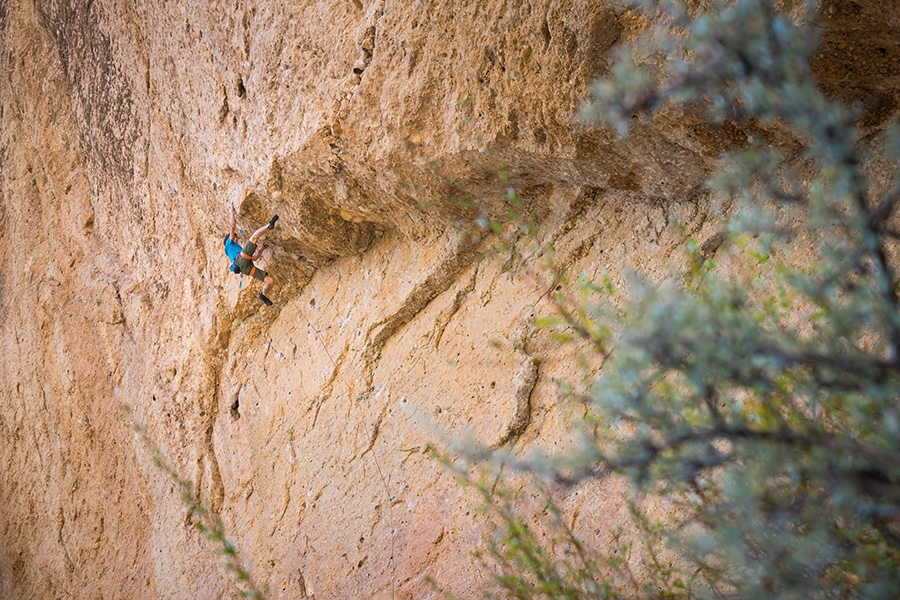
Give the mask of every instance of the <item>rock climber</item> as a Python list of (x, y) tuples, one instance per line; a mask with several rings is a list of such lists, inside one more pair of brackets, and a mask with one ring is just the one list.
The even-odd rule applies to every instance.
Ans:
[(232, 261), (230, 269), (233, 272), (248, 275), (263, 282), (263, 286), (258, 298), (268, 306), (272, 306), (272, 302), (266, 295), (274, 284), (274, 279), (263, 270), (255, 266), (253, 262), (259, 258), (265, 248), (264, 244), (258, 248), (257, 243), (264, 234), (273, 229), (279, 217), (275, 214), (268, 224), (255, 231), (250, 237), (249, 241), (242, 247), (238, 242), (238, 237), (236, 233), (236, 218), (234, 204), (231, 205), (230, 232), (224, 236), (224, 250), (228, 258)]

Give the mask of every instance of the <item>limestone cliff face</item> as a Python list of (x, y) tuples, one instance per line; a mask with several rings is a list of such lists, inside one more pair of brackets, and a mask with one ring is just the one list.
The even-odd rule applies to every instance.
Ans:
[[(427, 574), (465, 598), (481, 583), (470, 554), (482, 536), (477, 504), (424, 450), (441, 435), (473, 434), (490, 445), (564, 447), (568, 409), (554, 382), (579, 374), (531, 325), (531, 316), (553, 310), (526, 244), (507, 262), (482, 254), (452, 223), (505, 212), (506, 185), (512, 185), (541, 222), (539, 240), (555, 242), (557, 265), (596, 275), (606, 270), (617, 283), (633, 268), (657, 280), (683, 263), (682, 242), (693, 235), (714, 253), (721, 217), (711, 212), (701, 183), (720, 151), (739, 143), (746, 132), (711, 126), (683, 113), (636, 125), (628, 141), (579, 124), (575, 115), (591, 80), (606, 72), (612, 47), (639, 34), (643, 20), (591, 0), (445, 1), (152, 2), (0, 0), (0, 228), (7, 258), (0, 267), (0, 381), (0, 598), (222, 598), (235, 592), (217, 557), (191, 527), (176, 492), (119, 416), (126, 403), (223, 520), (258, 578), (269, 582), (275, 598), (428, 598)], [(831, 31), (817, 67), (825, 85), (866, 105), (869, 130), (876, 130), (895, 112), (898, 98), (898, 16), (872, 2), (834, 2), (824, 14)], [(257, 302), (258, 283), (229, 274), (222, 244), (232, 202), (246, 236), (276, 212), (282, 217), (262, 264), (278, 278), (272, 309)], [(564, 503), (597, 547), (607, 542), (622, 506), (612, 488), (575, 490)]]

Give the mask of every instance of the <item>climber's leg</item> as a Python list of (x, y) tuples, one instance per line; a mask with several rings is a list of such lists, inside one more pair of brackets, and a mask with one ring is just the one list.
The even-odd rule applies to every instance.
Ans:
[(250, 241), (255, 243), (268, 231), (274, 229), (275, 224), (279, 217), (275, 214), (267, 225), (260, 228), (254, 232), (250, 238)]
[(262, 291), (258, 294), (258, 298), (267, 305), (270, 306), (272, 305), (272, 301), (268, 298), (267, 294), (269, 290), (274, 286), (274, 280), (271, 276), (267, 275), (264, 277)]
[(274, 284), (273, 278), (267, 274), (265, 274), (263, 281), (262, 293), (265, 295), (270, 291)]
[(254, 243), (254, 244), (258, 242), (261, 237), (267, 232), (269, 231), (268, 225), (267, 225), (260, 228), (254, 232), (251, 236), (249, 241)]

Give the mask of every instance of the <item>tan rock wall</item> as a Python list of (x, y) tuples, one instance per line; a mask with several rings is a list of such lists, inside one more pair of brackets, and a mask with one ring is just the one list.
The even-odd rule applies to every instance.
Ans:
[[(700, 185), (718, 152), (739, 142), (742, 132), (705, 125), (689, 115), (670, 115), (654, 126), (636, 120), (634, 136), (625, 142), (578, 124), (576, 114), (590, 80), (608, 69), (610, 48), (640, 32), (641, 19), (587, 0), (470, 3), (342, 0), (288, 3), (0, 1), (0, 122), (0, 229), (9, 257), (0, 268), (2, 382), (0, 392), (0, 598), (221, 598), (235, 592), (217, 557), (191, 527), (176, 492), (119, 416), (125, 402), (224, 521), (254, 571), (280, 598), (428, 598), (427, 574), (463, 597), (471, 597), (483, 581), (470, 555), (482, 535), (475, 499), (424, 452), (440, 436), (474, 434), (489, 445), (564, 448), (572, 410), (556, 388), (560, 378), (576, 378), (579, 370), (530, 324), (533, 315), (552, 311), (529, 242), (521, 241), (508, 259), (482, 255), (452, 224), (470, 224), (476, 216), (504, 214), (507, 182), (543, 220), (538, 239), (556, 244), (558, 264), (594, 276), (607, 271), (617, 284), (634, 268), (657, 280), (684, 263), (683, 241), (693, 235), (714, 251), (720, 220)], [(276, 212), (283, 217), (263, 263), (279, 279), (273, 309), (257, 302), (258, 284), (229, 274), (221, 245), (231, 201), (240, 209), (239, 226), (247, 235)], [(575, 514), (590, 515), (590, 543), (603, 547), (622, 512), (615, 484), (577, 489), (564, 502)], [(871, 102), (881, 111), (896, 101), (896, 80)], [(886, 61), (896, 60), (896, 45), (886, 45)]]

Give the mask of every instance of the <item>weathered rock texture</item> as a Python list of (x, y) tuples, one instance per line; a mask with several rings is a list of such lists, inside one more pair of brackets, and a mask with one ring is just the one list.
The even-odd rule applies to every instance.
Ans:
[[(611, 49), (641, 32), (643, 19), (592, 0), (479, 1), (345, 0), (282, 2), (0, 1), (0, 194), (0, 228), (7, 258), (0, 267), (0, 462), (0, 598), (222, 598), (235, 592), (217, 557), (191, 527), (178, 495), (121, 418), (121, 405), (129, 404), (175, 465), (220, 515), (258, 578), (270, 582), (275, 598), (423, 598), (431, 593), (426, 574), (462, 597), (474, 596), (483, 579), (470, 555), (482, 535), (475, 499), (424, 451), (438, 436), (472, 433), (491, 445), (563, 447), (569, 410), (554, 382), (579, 373), (531, 323), (531, 316), (553, 310), (525, 242), (505, 261), (485, 256), (451, 225), (505, 212), (506, 184), (512, 185), (542, 222), (538, 240), (555, 242), (557, 265), (596, 275), (606, 270), (617, 283), (632, 268), (658, 280), (685, 262), (680, 250), (689, 235), (714, 252), (721, 222), (701, 187), (719, 152), (742, 142), (748, 131), (709, 125), (688, 114), (669, 115), (652, 124), (638, 120), (628, 141), (576, 122), (589, 82), (607, 71)], [(829, 89), (865, 105), (867, 132), (877, 131), (896, 111), (900, 86), (899, 14), (876, 1), (833, 0), (822, 13), (830, 30), (815, 67)], [(232, 201), (239, 207), (239, 226), (248, 234), (276, 212), (283, 217), (264, 262), (279, 280), (273, 309), (256, 301), (257, 283), (228, 274), (222, 243)], [(602, 548), (623, 512), (617, 489), (612, 484), (575, 489), (563, 503), (592, 544)]]

